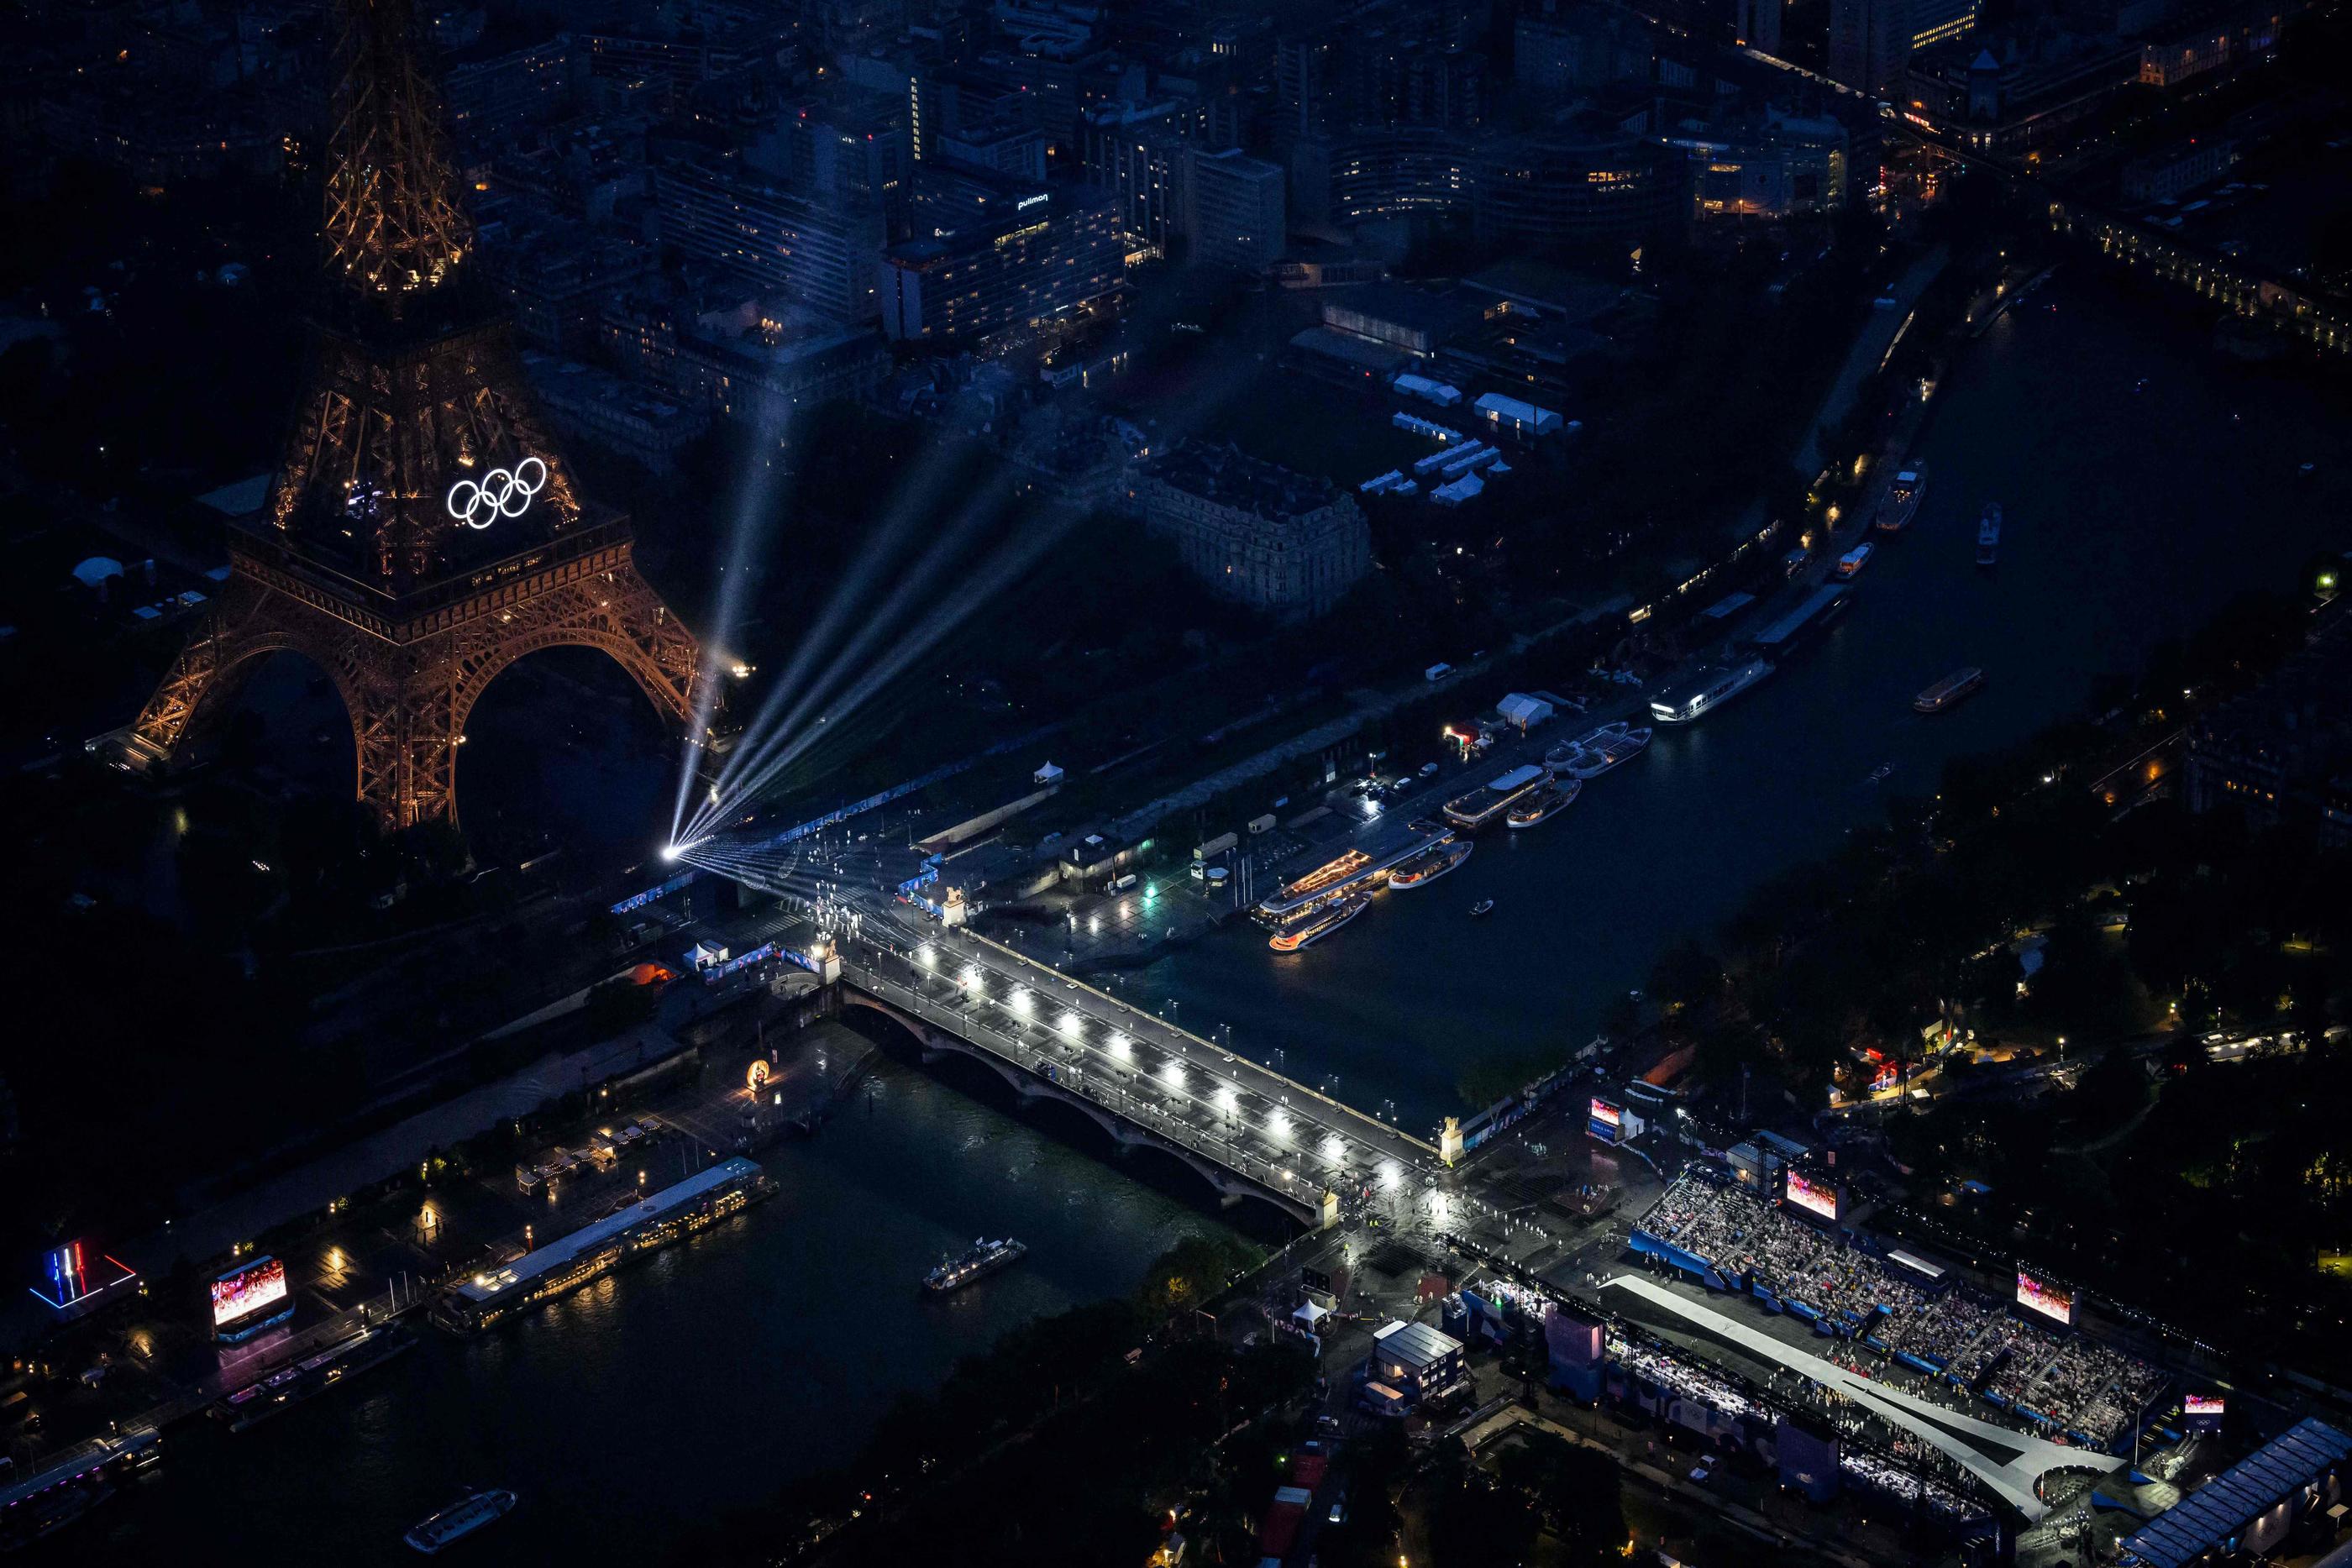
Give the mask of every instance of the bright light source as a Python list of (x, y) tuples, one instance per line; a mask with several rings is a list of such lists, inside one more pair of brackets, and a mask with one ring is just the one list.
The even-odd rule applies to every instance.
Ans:
[(1163, 1076), (1171, 1086), (1181, 1089), (1184, 1086), (1186, 1079), (1184, 1065), (1181, 1061), (1171, 1060), (1163, 1068)]
[(1114, 1055), (1123, 1061), (1130, 1057), (1130, 1043), (1128, 1037), (1121, 1033), (1114, 1033), (1109, 1040), (1109, 1048)]
[(1379, 1168), (1379, 1176), (1381, 1186), (1387, 1189), (1393, 1190), (1401, 1185), (1402, 1177), (1402, 1170), (1393, 1160), (1383, 1160)]
[(1026, 988), (1016, 986), (1008, 998), (1014, 1010), (1025, 1017), (1031, 1013), (1034, 1008), (1034, 998)]
[(927, 943), (918, 948), (918, 961), (926, 968), (935, 967), (935, 956), (933, 948)]
[(659, 851), (659, 857), (665, 863), (675, 862), (681, 853), (679, 847), (675, 844), (667, 844)]
[(1267, 1118), (1267, 1127), (1270, 1134), (1277, 1139), (1286, 1138), (1291, 1130), (1291, 1120), (1286, 1113), (1276, 1109)]
[(1326, 1160), (1334, 1163), (1339, 1163), (1346, 1153), (1346, 1145), (1339, 1136), (1333, 1134), (1326, 1136), (1321, 1145), (1321, 1153)]
[(984, 991), (982, 972), (974, 965), (968, 965), (961, 982), (964, 988), (974, 991)]
[(1069, 1038), (1077, 1039), (1081, 1035), (1082, 1020), (1080, 1015), (1074, 1011), (1065, 1011), (1058, 1023), (1062, 1032)]
[(1219, 1089), (1216, 1098), (1216, 1102), (1220, 1109), (1229, 1113), (1238, 1111), (1238, 1098), (1234, 1089), (1228, 1086)]

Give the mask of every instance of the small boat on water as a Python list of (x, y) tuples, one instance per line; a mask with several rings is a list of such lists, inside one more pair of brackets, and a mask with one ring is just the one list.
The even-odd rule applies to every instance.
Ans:
[(1388, 883), (1391, 888), (1405, 889), (1424, 885), (1459, 867), (1469, 856), (1475, 845), (1466, 841), (1452, 841), (1433, 847), (1401, 863), (1391, 872)]
[(1573, 778), (1581, 780), (1598, 777), (1640, 754), (1651, 741), (1654, 731), (1649, 727), (1634, 727), (1622, 721), (1601, 727), (1583, 738), (1584, 760), (1570, 771)]
[(1598, 777), (1637, 755), (1650, 743), (1654, 731), (1648, 727), (1635, 728), (1624, 720), (1602, 726), (1552, 748), (1546, 756), (1547, 766), (1575, 779), (1583, 780)]
[(2004, 519), (2001, 504), (1996, 501), (1988, 504), (1981, 517), (1978, 533), (1976, 561), (1979, 567), (1990, 567), (1996, 564)]
[(1920, 693), (1914, 700), (1914, 709), (1922, 714), (1940, 713), (1955, 706), (1981, 688), (1985, 681), (1983, 670), (1974, 667), (1964, 667), (1943, 678)]
[(434, 1514), (407, 1531), (404, 1539), (412, 1549), (427, 1555), (436, 1554), (457, 1541), (503, 1517), (517, 1505), (517, 1494), (503, 1488), (473, 1492), (451, 1506)]
[(1582, 785), (1581, 779), (1571, 776), (1563, 782), (1557, 782), (1515, 806), (1507, 816), (1507, 828), (1516, 830), (1536, 826), (1575, 801)]
[(1730, 664), (1701, 666), (1686, 678), (1661, 687), (1651, 700), (1652, 716), (1660, 723), (1689, 724), (1727, 702), (1770, 674), (1774, 666), (1763, 657), (1749, 657)]
[(1880, 504), (1874, 524), (1879, 531), (1891, 533), (1899, 531), (1909, 525), (1915, 517), (1923, 497), (1927, 478), (1926, 465), (1922, 463), (1910, 465), (1896, 473)]
[(1010, 1238), (997, 1239), (977, 1239), (971, 1249), (956, 1258), (946, 1260), (925, 1275), (924, 1289), (930, 1294), (946, 1294), (961, 1289), (1019, 1261), (1027, 1252), (1026, 1245)]
[(1481, 900), (1472, 905), (1469, 912), (1473, 917), (1484, 916), (1494, 909), (1494, 901), (1490, 898)]
[(1868, 562), (1874, 552), (1874, 546), (1865, 543), (1853, 548), (1840, 557), (1835, 569), (1837, 575), (1845, 579), (1854, 578)]
[(1446, 821), (1458, 828), (1475, 831), (1502, 815), (1523, 796), (1529, 794), (1550, 781), (1551, 768), (1525, 763), (1512, 768), (1486, 784), (1446, 802), (1442, 810)]
[(1314, 944), (1356, 917), (1369, 906), (1370, 899), (1362, 894), (1344, 899), (1276, 934), (1268, 943), (1273, 951), (1286, 953), (1298, 951)]

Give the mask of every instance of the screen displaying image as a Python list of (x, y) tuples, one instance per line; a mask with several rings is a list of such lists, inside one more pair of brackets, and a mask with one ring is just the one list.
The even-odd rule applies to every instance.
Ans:
[(1784, 1192), (1787, 1201), (1831, 1220), (1837, 1220), (1839, 1212), (1836, 1190), (1833, 1186), (1811, 1181), (1792, 1169), (1788, 1173)]
[(2071, 1325), (2074, 1320), (2074, 1306), (2070, 1289), (2052, 1282), (2041, 1281), (2021, 1269), (2017, 1274), (2017, 1299), (2019, 1303), (2060, 1323)]
[(1592, 1119), (1614, 1126), (1621, 1124), (1621, 1113), (1615, 1106), (1600, 1098), (1593, 1098), (1591, 1102), (1590, 1113)]
[(210, 1286), (215, 1328), (219, 1328), (287, 1300), (289, 1293), (283, 1263), (273, 1258), (265, 1258), (215, 1279)]

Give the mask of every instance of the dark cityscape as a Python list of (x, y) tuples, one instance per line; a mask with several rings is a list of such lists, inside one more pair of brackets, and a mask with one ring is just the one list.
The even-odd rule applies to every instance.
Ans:
[(2329, 0), (14, 0), (0, 8), (0, 795), (13, 827), (0, 1125), (0, 1553), (33, 1564), (498, 1563), (1022, 1568), (2352, 1568), (2352, 9)]

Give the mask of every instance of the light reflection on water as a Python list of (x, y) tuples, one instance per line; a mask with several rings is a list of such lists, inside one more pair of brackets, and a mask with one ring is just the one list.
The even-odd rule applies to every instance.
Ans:
[[(160, 1472), (69, 1534), (78, 1561), (158, 1562), (169, 1544), (233, 1529), (241, 1552), (306, 1563), (330, 1540), (343, 1563), (406, 1561), (400, 1532), (470, 1485), (511, 1485), (524, 1499), (492, 1555), (533, 1562), (569, 1552), (656, 1554), (679, 1524), (714, 1509), (766, 1496), (785, 1479), (845, 1457), (894, 1398), (935, 1386), (955, 1363), (1024, 1321), (1134, 1288), (1150, 1260), (1188, 1231), (1222, 1229), (1205, 1187), (1157, 1190), (950, 1084), (892, 1062), (817, 1140), (772, 1150), (764, 1158), (783, 1191), (747, 1214), (477, 1338), (437, 1335), (352, 1386), (234, 1437), (203, 1423), (171, 1439)], [(941, 1301), (918, 1290), (924, 1270), (978, 1235), (1011, 1233), (1032, 1248), (1023, 1264)], [(827, 1050), (856, 1052), (864, 1043), (828, 1025)]]

